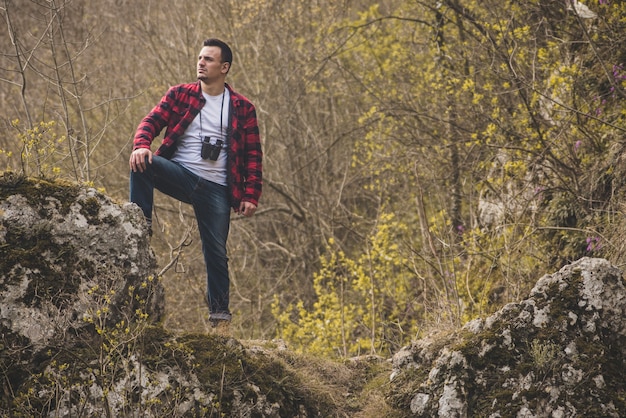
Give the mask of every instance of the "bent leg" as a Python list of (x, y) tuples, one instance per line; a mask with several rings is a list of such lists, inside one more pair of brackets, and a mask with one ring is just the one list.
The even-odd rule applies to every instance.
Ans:
[(198, 177), (178, 164), (159, 156), (153, 155), (152, 164), (146, 163), (146, 169), (142, 172), (130, 172), (130, 201), (137, 204), (142, 210), (149, 224), (151, 223), (154, 200), (154, 188), (172, 197), (185, 203), (191, 203), (191, 197), (194, 187), (198, 180)]

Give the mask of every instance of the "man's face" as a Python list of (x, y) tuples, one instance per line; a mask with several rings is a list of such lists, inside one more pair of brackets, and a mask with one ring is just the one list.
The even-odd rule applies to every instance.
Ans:
[(213, 46), (206, 46), (201, 49), (198, 57), (197, 70), (197, 78), (202, 81), (209, 82), (217, 80), (227, 73), (229, 64), (227, 63), (222, 63), (221, 50), (219, 47)]

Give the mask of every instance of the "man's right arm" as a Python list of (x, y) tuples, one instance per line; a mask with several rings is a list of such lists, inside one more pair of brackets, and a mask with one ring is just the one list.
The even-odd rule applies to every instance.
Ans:
[(152, 153), (150, 149), (152, 141), (159, 135), (163, 128), (167, 126), (167, 122), (170, 116), (170, 109), (172, 109), (172, 102), (174, 99), (174, 91), (171, 87), (160, 101), (140, 123), (136, 131), (133, 143), (133, 150), (130, 156), (129, 163), (131, 170), (135, 172), (137, 171), (142, 172), (146, 169), (146, 163), (152, 163)]
[(149, 148), (152, 142), (166, 126), (171, 115), (171, 111), (175, 98), (175, 92), (173, 88), (170, 88), (166, 94), (162, 97), (160, 101), (148, 114), (140, 123), (136, 131), (133, 143), (133, 150), (140, 148)]

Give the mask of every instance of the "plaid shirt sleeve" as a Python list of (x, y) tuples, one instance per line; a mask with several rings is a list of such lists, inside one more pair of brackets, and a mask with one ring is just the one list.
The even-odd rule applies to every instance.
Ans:
[(160, 101), (141, 122), (138, 127), (135, 136), (133, 149), (140, 148), (150, 148), (152, 142), (160, 133), (165, 128), (167, 128), (161, 145), (156, 152), (157, 155), (162, 155), (169, 158), (174, 151), (176, 139), (181, 136), (194, 118), (200, 110), (201, 105), (199, 100), (200, 90), (199, 84), (181, 84), (170, 88)]
[(233, 130), (229, 147), (231, 154), (229, 172), (229, 180), (231, 185), (232, 201), (233, 206), (237, 211), (240, 201), (246, 201), (258, 205), (262, 190), (262, 150), (255, 107), (248, 99), (231, 90), (231, 95), (235, 96), (233, 103), (234, 115), (232, 126)]
[(250, 106), (248, 119), (244, 127), (246, 134), (246, 149), (244, 162), (246, 175), (243, 200), (251, 202), (258, 206), (258, 201), (262, 191), (262, 151), (256, 112), (254, 106)]
[(150, 148), (153, 141), (167, 125), (170, 118), (170, 114), (173, 107), (175, 93), (174, 86), (168, 90), (161, 100), (140, 123), (136, 131), (133, 143), (133, 149), (142, 148)]

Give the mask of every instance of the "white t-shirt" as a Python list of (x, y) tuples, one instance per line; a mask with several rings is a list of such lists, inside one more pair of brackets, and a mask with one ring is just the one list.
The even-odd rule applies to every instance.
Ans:
[[(230, 96), (228, 89), (225, 89), (223, 94), (216, 96), (211, 96), (203, 92), (206, 103), (188, 127), (182, 137), (178, 139), (177, 148), (171, 160), (179, 163), (190, 171), (204, 179), (226, 186), (227, 182), (226, 164), (227, 156), (226, 132), (228, 128)], [(216, 161), (201, 158), (202, 139), (209, 136), (211, 144), (215, 144), (219, 138), (223, 141), (222, 148)]]

